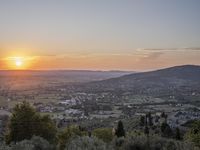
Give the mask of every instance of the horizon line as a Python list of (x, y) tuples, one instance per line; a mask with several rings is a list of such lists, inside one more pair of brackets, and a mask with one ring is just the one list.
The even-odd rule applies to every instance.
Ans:
[(151, 69), (147, 69), (142, 71), (140, 70), (141, 71), (137, 70), (114, 70), (116, 69), (110, 70), (99, 70), (101, 69), (96, 70), (94, 69), (95, 70), (91, 69), (0, 69), (0, 71), (82, 71), (97, 72), (139, 72), (137, 73), (142, 72), (146, 72), (159, 70), (164, 69), (175, 67), (186, 66), (199, 66), (200, 68), (200, 64), (184, 64), (182, 65), (176, 65), (165, 67)]

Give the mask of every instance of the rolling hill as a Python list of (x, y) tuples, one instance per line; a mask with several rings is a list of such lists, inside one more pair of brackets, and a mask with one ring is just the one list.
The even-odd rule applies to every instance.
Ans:
[(195, 93), (200, 93), (200, 66), (190, 65), (185, 65), (183, 66), (177, 66), (169, 68), (153, 71), (133, 74), (125, 75), (121, 77), (109, 79), (101, 81), (92, 82), (83, 85), (83, 88), (87, 90), (88, 91), (111, 91), (115, 92), (119, 91), (124, 92), (131, 92), (134, 94), (144, 94), (161, 96), (162, 95), (172, 95), (172, 94), (176, 95), (178, 94), (180, 95), (197, 92)]

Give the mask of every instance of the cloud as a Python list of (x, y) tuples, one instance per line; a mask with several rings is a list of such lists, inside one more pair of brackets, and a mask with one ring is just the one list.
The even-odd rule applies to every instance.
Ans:
[(195, 51), (200, 51), (200, 47), (185, 47), (181, 48), (146, 48), (142, 49), (140, 48), (136, 50), (139, 51), (177, 51), (175, 52), (180, 51), (190, 51), (188, 50)]
[[(163, 55), (168, 53), (169, 52), (182, 52), (195, 51), (200, 52), (200, 47), (185, 47), (183, 48), (141, 48), (129, 50), (116, 50), (118, 51), (112, 50), (108, 50), (107, 52), (95, 51), (95, 50), (90, 52), (82, 50), (81, 52), (72, 52), (74, 51), (63, 53), (65, 52), (55, 54), (53, 53), (54, 54), (41, 53), (30, 55), (31, 58), (58, 58), (56, 59), (65, 58), (72, 58), (76, 59), (81, 58), (87, 58), (106, 57), (135, 57), (147, 59), (156, 59)], [(5, 59), (5, 56), (1, 56), (0, 59)]]
[(148, 54), (145, 58), (146, 59), (150, 59), (154, 60), (160, 57), (160, 56), (164, 54), (163, 52), (152, 52)]
[(184, 48), (142, 48), (136, 49), (136, 52), (141, 55), (143, 55), (143, 58), (140, 60), (151, 60), (155, 61), (155, 60), (160, 58), (161, 56), (165, 56), (164, 57), (168, 55), (168, 57), (174, 55), (172, 56), (177, 56), (177, 58), (180, 56), (184, 56), (184, 57), (188, 55), (194, 56), (192, 55), (196, 54), (196, 55), (200, 54), (200, 47), (186, 47)]
[(6, 60), (11, 61), (18, 59), (21, 59), (25, 61), (27, 61), (34, 60), (38, 58), (37, 56), (28, 56), (30, 57), (27, 56), (25, 57), (10, 57), (2, 58), (2, 60), (8, 61)]

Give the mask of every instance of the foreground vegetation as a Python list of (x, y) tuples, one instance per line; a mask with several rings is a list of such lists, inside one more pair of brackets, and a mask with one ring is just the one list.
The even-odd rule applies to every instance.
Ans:
[[(119, 121), (116, 129), (108, 128), (98, 128), (91, 130), (76, 125), (70, 126), (64, 129), (57, 128), (55, 123), (47, 116), (42, 116), (38, 113), (35, 110), (29, 103), (23, 102), (22, 104), (17, 104), (13, 110), (12, 115), (9, 120), (9, 124), (5, 133), (5, 140), (0, 142), (0, 150), (198, 150), (200, 147), (200, 121), (195, 121), (188, 132), (182, 137), (178, 128), (175, 130), (175, 134), (169, 134), (172, 133), (170, 128), (166, 122), (161, 125), (160, 129), (162, 134), (160, 135), (154, 134), (150, 134), (150, 131), (153, 127), (151, 120), (151, 114), (147, 114), (146, 118), (148, 118), (148, 124), (142, 116), (140, 120), (141, 130), (138, 130), (126, 132), (122, 121)], [(165, 113), (161, 115), (165, 117)]]

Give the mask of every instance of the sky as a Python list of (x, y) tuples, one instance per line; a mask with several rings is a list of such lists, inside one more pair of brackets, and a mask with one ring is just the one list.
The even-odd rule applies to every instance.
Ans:
[(0, 69), (68, 69), (81, 70), (85, 69), (90, 70), (149, 70), (168, 67), (177, 65), (190, 64), (200, 65), (200, 0), (0, 0)]

